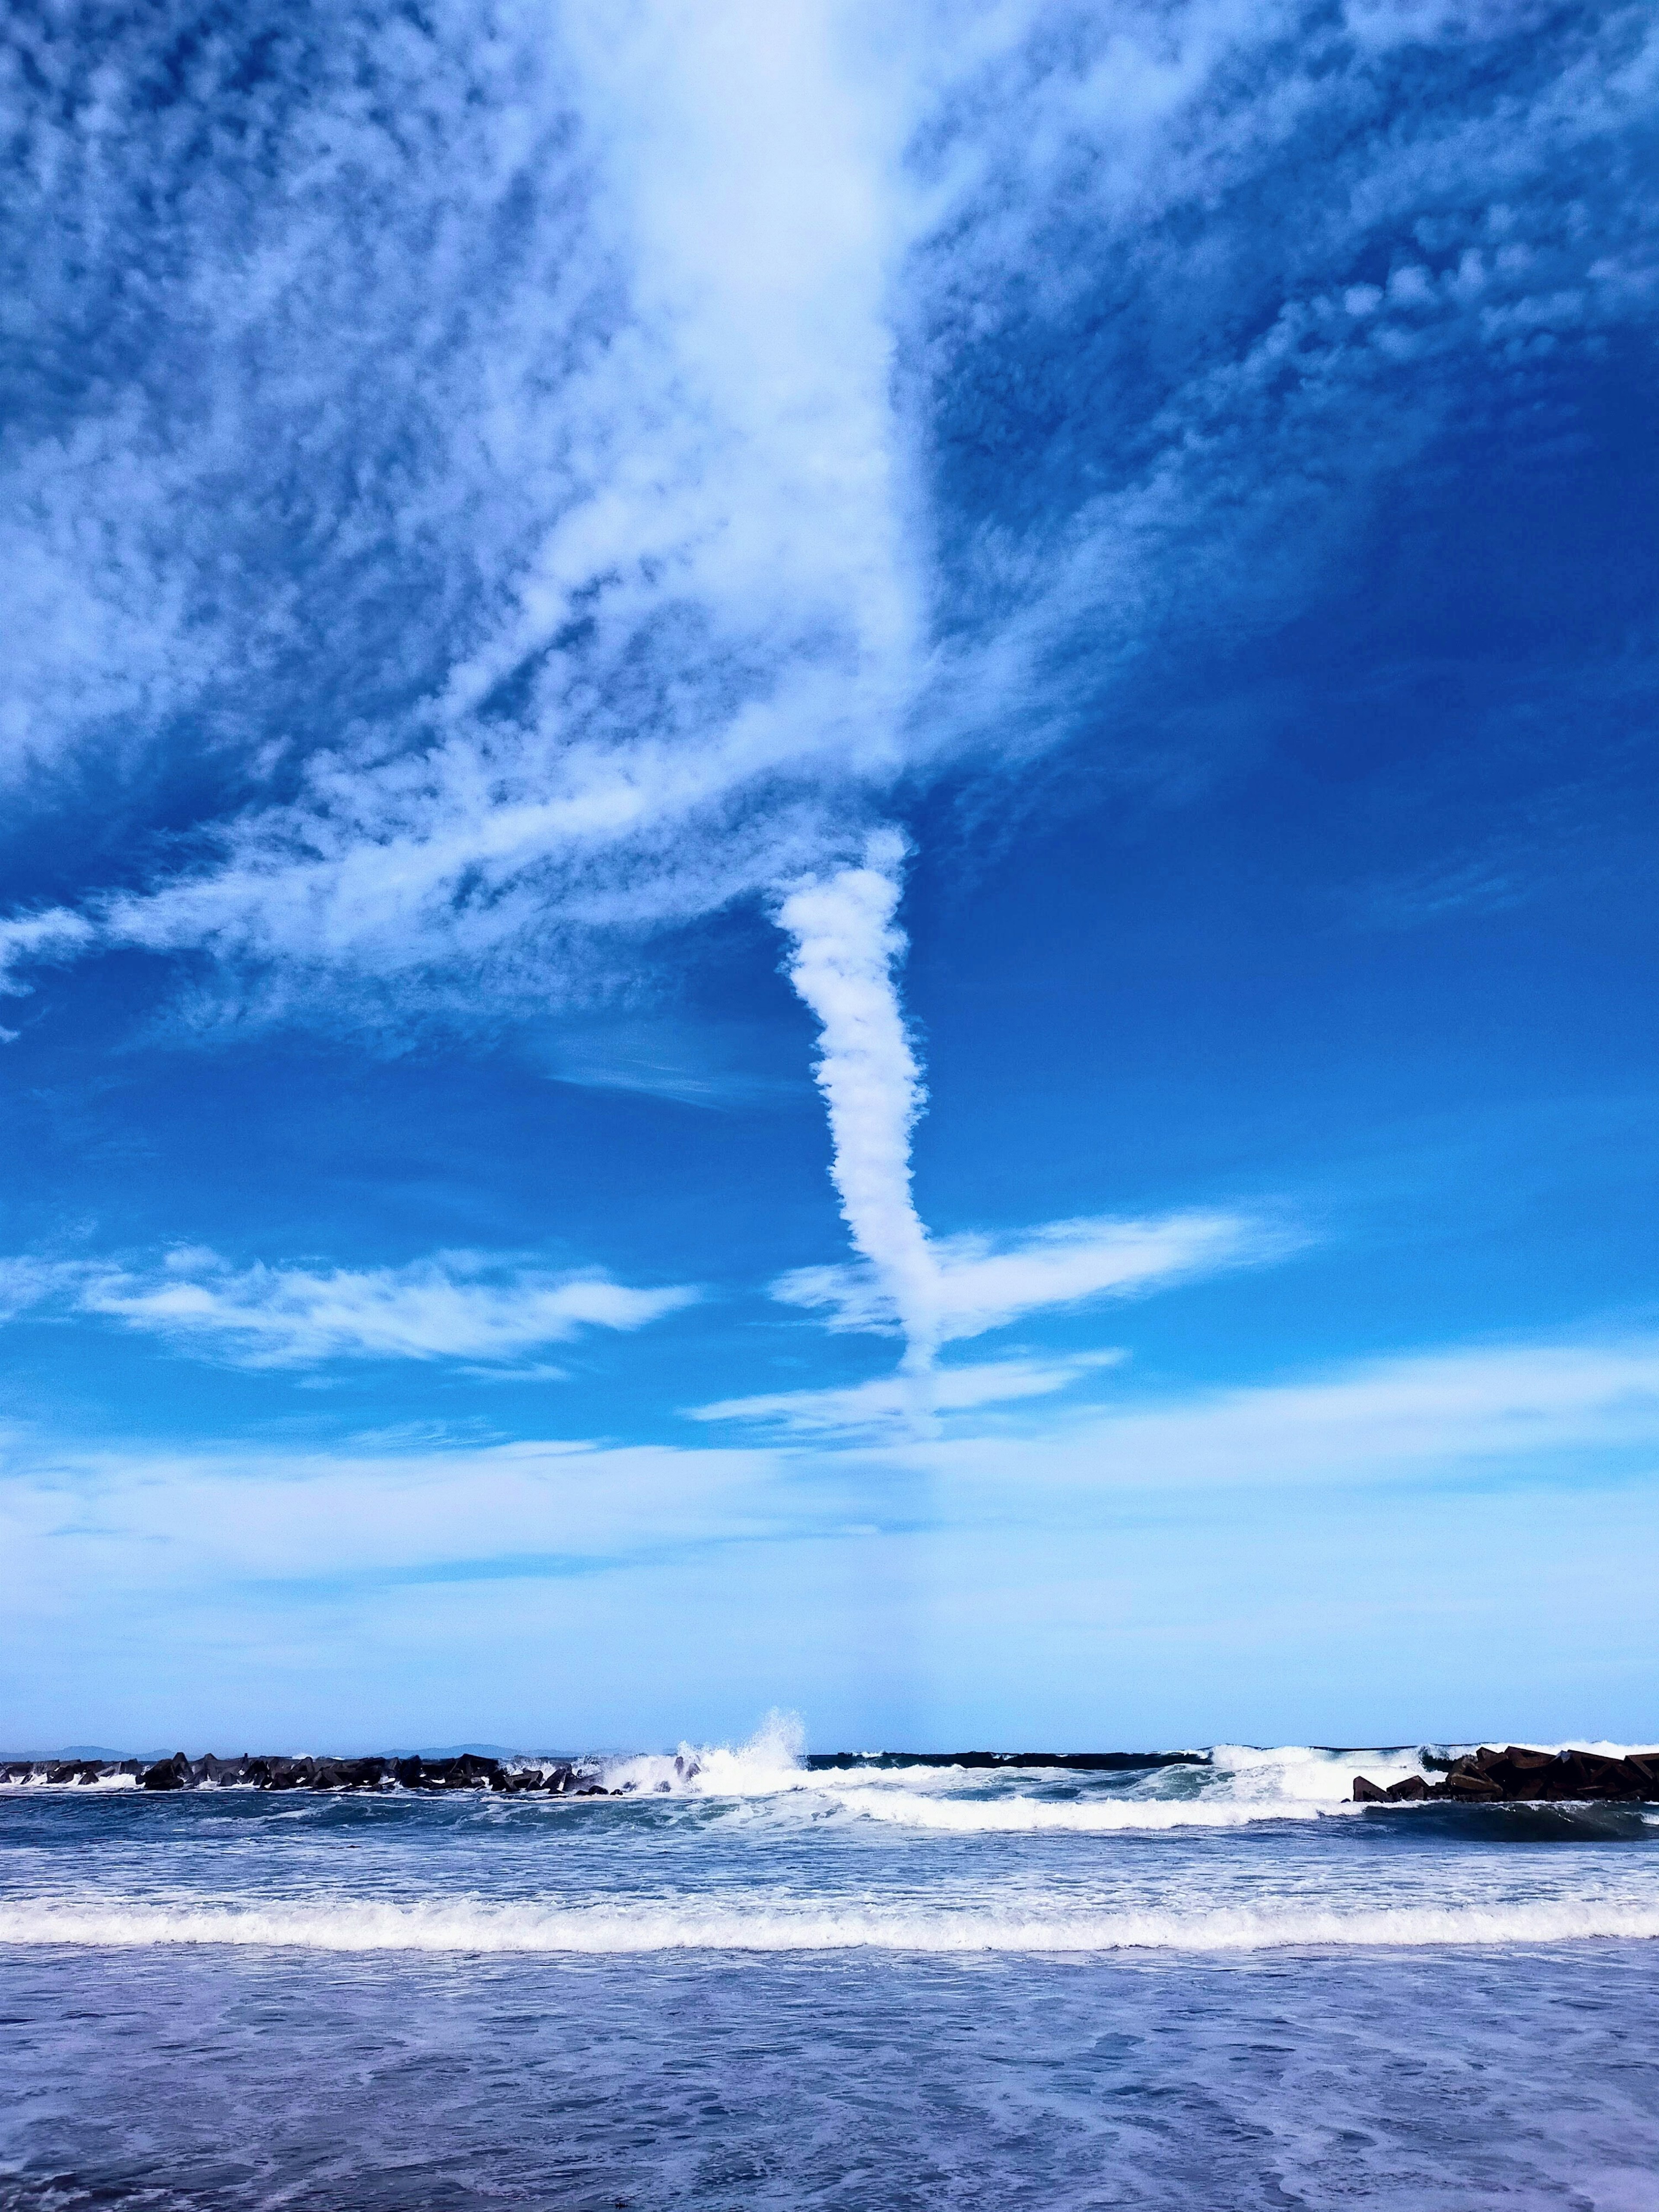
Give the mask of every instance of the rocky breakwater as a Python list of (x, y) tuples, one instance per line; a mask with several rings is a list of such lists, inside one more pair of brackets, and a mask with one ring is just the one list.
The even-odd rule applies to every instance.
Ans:
[(428, 1794), (486, 1790), (513, 1796), (538, 1792), (556, 1796), (589, 1796), (610, 1795), (590, 1770), (571, 1762), (512, 1761), (467, 1753), (442, 1759), (394, 1754), (352, 1759), (268, 1754), (222, 1759), (210, 1753), (193, 1761), (179, 1753), (155, 1761), (14, 1761), (0, 1768), (0, 1782), (10, 1784), (92, 1784), (131, 1781), (148, 1792), (240, 1786), (268, 1790), (385, 1791), (400, 1789)]
[(1414, 1774), (1384, 1789), (1361, 1774), (1353, 1777), (1352, 1802), (1371, 1803), (1419, 1802), (1433, 1799), (1469, 1803), (1611, 1802), (1659, 1802), (1659, 1753), (1612, 1757), (1582, 1749), (1544, 1751), (1510, 1745), (1501, 1750), (1485, 1747), (1446, 1765), (1438, 1782)]

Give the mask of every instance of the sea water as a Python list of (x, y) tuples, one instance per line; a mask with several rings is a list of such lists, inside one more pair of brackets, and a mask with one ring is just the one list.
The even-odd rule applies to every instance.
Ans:
[(1208, 1764), (1118, 1774), (894, 1765), (812, 1771), (781, 1727), (742, 1750), (605, 1761), (606, 1798), (25, 1786), (0, 1792), (0, 2206), (23, 2208), (399, 2208), (906, 2207), (1490, 2208), (1655, 2212), (1659, 2197), (1659, 1808), (1346, 1804), (1355, 1771), (1385, 1783), (1420, 1769), (1418, 1752), (1214, 1749)]

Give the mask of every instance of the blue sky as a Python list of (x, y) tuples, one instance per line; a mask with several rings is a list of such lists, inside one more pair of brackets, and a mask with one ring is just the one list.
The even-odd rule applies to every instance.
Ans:
[(17, 1745), (494, 1741), (571, 1746), (731, 1734), (782, 1703), (827, 1745), (1652, 1735), (1659, 1331), (1652, 1260), (1659, 1054), (1653, 1013), (1657, 38), (1645, 8), (1199, 0), (1167, 6), (744, 7), (582, 11), (458, 0), (435, 8), (19, 9), (6, 30), (8, 328), (0, 465), (4, 1188), (0, 1233), (7, 1734)]

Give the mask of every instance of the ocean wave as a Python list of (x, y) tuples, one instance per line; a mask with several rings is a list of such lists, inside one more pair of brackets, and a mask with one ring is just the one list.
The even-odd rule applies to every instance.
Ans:
[(1200, 1911), (1077, 1911), (1048, 1917), (904, 1908), (888, 1911), (778, 1905), (752, 1911), (696, 1903), (557, 1907), (448, 1901), (406, 1905), (339, 1900), (251, 1907), (216, 1902), (173, 1908), (103, 1900), (94, 1903), (21, 1902), (0, 1906), (0, 1945), (117, 1948), (240, 1947), (349, 1954), (388, 1953), (589, 1956), (681, 1951), (777, 1954), (858, 1951), (945, 1954), (1160, 1952), (1215, 1954), (1280, 1950), (1529, 1946), (1584, 1940), (1659, 1940), (1659, 1906), (1591, 1899), (1353, 1910), (1304, 1905)]
[[(1203, 1765), (1181, 1764), (1140, 1772), (1085, 1773), (1036, 1767), (988, 1770), (928, 1765), (807, 1770), (800, 1764), (799, 1722), (777, 1714), (748, 1746), (709, 1751), (684, 1745), (676, 1759), (641, 1759), (618, 1763), (605, 1772), (611, 1789), (738, 1802), (744, 1819), (763, 1812), (766, 1801), (822, 1808), (926, 1832), (972, 1834), (1101, 1833), (1240, 1828), (1263, 1822), (1310, 1820), (1361, 1814), (1352, 1797), (1353, 1777), (1361, 1771), (1384, 1789), (1413, 1776), (1434, 1781), (1449, 1752), (1430, 1746), (1358, 1748), (1216, 1744)], [(1620, 1747), (1596, 1746), (1609, 1756)]]
[[(1239, 1820), (1328, 1809), (1348, 1800), (1357, 1760), (1370, 1760), (1368, 1771), (1390, 1781), (1422, 1771), (1419, 1751), (1328, 1752), (1308, 1747), (1216, 1746), (1205, 1766), (1187, 1764), (1142, 1771), (1084, 1774), (1051, 1768), (975, 1768), (929, 1765), (810, 1769), (805, 1765), (805, 1729), (796, 1716), (775, 1711), (744, 1745), (707, 1747), (682, 1742), (677, 1753), (616, 1756), (599, 1764), (599, 1778), (611, 1793), (748, 1801), (804, 1794), (878, 1818), (933, 1827), (1040, 1828), (1236, 1825)], [(1089, 1792), (1087, 1805), (1013, 1795), (1035, 1786)]]
[(805, 1766), (805, 1729), (798, 1715), (774, 1709), (747, 1742), (738, 1746), (697, 1746), (683, 1741), (676, 1753), (615, 1756), (596, 1762), (599, 1781), (611, 1793), (731, 1797), (769, 1796), (813, 1787), (817, 1778)]
[(1310, 1747), (1215, 1746), (1208, 1764), (1097, 1775), (1042, 1768), (980, 1769), (927, 1765), (808, 1770), (802, 1762), (803, 1730), (792, 1716), (774, 1713), (750, 1743), (734, 1747), (682, 1747), (678, 1755), (620, 1759), (606, 1765), (602, 1778), (612, 1791), (733, 1802), (750, 1819), (770, 1801), (821, 1808), (925, 1832), (959, 1833), (1112, 1832), (1239, 1827), (1266, 1820), (1305, 1820), (1360, 1810), (1351, 1803), (1352, 1780), (1359, 1761), (1384, 1784), (1424, 1771), (1418, 1749), (1339, 1753)]
[(113, 1772), (96, 1775), (80, 1781), (51, 1782), (43, 1771), (3, 1779), (0, 1785), (8, 1790), (53, 1790), (60, 1793), (137, 1790), (141, 1786), (137, 1774)]
[[(1360, 1771), (1383, 1788), (1416, 1774), (1434, 1781), (1445, 1761), (1473, 1746), (1331, 1747), (1215, 1744), (1202, 1765), (1186, 1763), (1145, 1771), (1087, 1773), (1041, 1767), (981, 1768), (933, 1765), (807, 1767), (803, 1723), (793, 1714), (774, 1711), (746, 1743), (709, 1746), (683, 1742), (676, 1753), (595, 1755), (581, 1763), (611, 1796), (556, 1802), (598, 1809), (618, 1796), (696, 1800), (755, 1808), (769, 1801), (802, 1801), (925, 1831), (1001, 1832), (1227, 1827), (1350, 1811), (1352, 1777)], [(52, 1783), (39, 1771), (4, 1787), (79, 1793), (138, 1788), (137, 1776), (111, 1772), (88, 1781)], [(1653, 1752), (1653, 1747), (1601, 1742), (1579, 1747), (1607, 1757)], [(204, 1779), (203, 1789), (253, 1789), (250, 1782)], [(1553, 1752), (1563, 1747), (1537, 1742), (1527, 1747)]]
[(829, 1793), (847, 1810), (869, 1819), (930, 1831), (963, 1833), (1023, 1833), (1050, 1831), (1078, 1833), (1240, 1827), (1267, 1820), (1296, 1820), (1359, 1814), (1364, 1808), (1346, 1802), (1266, 1802), (1235, 1799), (1217, 1792), (1188, 1799), (1121, 1798), (1053, 1802), (1020, 1796), (996, 1798), (924, 1797), (913, 1793), (848, 1790)]

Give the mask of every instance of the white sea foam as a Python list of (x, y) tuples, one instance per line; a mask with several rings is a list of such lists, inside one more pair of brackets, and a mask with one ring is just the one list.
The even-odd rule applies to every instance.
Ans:
[[(1205, 1765), (1186, 1763), (1138, 1772), (1105, 1774), (1042, 1768), (974, 1768), (924, 1765), (808, 1770), (805, 1763), (805, 1728), (795, 1715), (775, 1710), (750, 1740), (737, 1746), (680, 1745), (678, 1753), (611, 1755), (590, 1763), (611, 1793), (746, 1802), (811, 1794), (852, 1814), (939, 1832), (1100, 1831), (1231, 1826), (1350, 1811), (1352, 1778), (1360, 1771), (1383, 1788), (1413, 1775), (1437, 1778), (1426, 1759), (1452, 1756), (1474, 1746), (1328, 1749), (1306, 1746), (1214, 1745)], [(137, 1789), (138, 1777), (118, 1774), (54, 1784), (38, 1773), (7, 1787), (76, 1791)], [(1605, 1756), (1657, 1755), (1653, 1746), (1580, 1741), (1576, 1747)], [(1082, 1802), (1030, 1795), (1035, 1789), (1088, 1791)], [(558, 1800), (600, 1808), (607, 1799)], [(1567, 1746), (1528, 1742), (1527, 1747), (1553, 1752)], [(252, 1788), (221, 1781), (203, 1787)]]
[[(802, 1761), (803, 1731), (793, 1716), (774, 1713), (750, 1742), (732, 1748), (682, 1746), (678, 1755), (645, 1755), (610, 1761), (603, 1778), (612, 1790), (732, 1802), (751, 1820), (773, 1800), (779, 1807), (832, 1808), (848, 1816), (938, 1833), (1101, 1833), (1239, 1828), (1255, 1824), (1352, 1816), (1364, 1811), (1352, 1802), (1352, 1778), (1359, 1771), (1383, 1788), (1410, 1777), (1436, 1779), (1430, 1747), (1333, 1749), (1306, 1746), (1215, 1745), (1204, 1765), (1186, 1763), (1138, 1772), (1081, 1772), (1054, 1768), (973, 1768), (927, 1765), (808, 1770)], [(1626, 1747), (1597, 1744), (1595, 1750), (1618, 1756)]]
[(753, 1745), (732, 1754), (697, 1753), (690, 1780), (643, 1771), (633, 1785), (753, 1798), (804, 1790), (849, 1814), (925, 1831), (957, 1833), (1098, 1832), (1240, 1827), (1263, 1820), (1295, 1820), (1358, 1812), (1351, 1799), (1352, 1775), (1361, 1766), (1382, 1786), (1424, 1771), (1419, 1751), (1328, 1752), (1308, 1747), (1216, 1747), (1207, 1765), (1184, 1764), (1137, 1773), (1080, 1774), (1064, 1769), (909, 1766), (810, 1771), (781, 1764), (775, 1753), (780, 1739), (763, 1734)]
[(5, 1784), (7, 1788), (72, 1791), (134, 1790), (139, 1787), (139, 1777), (130, 1773), (117, 1773), (97, 1775), (83, 1780), (53, 1783), (48, 1781), (45, 1773), (32, 1773), (26, 1777)]
[(94, 1903), (19, 1902), (0, 1906), (0, 1944), (122, 1948), (218, 1946), (294, 1948), (319, 1952), (606, 1955), (697, 1950), (744, 1953), (1100, 1954), (1144, 1950), (1195, 1954), (1249, 1953), (1282, 1949), (1540, 1945), (1586, 1940), (1659, 1940), (1659, 1907), (1607, 1899), (1561, 1900), (1352, 1910), (1299, 1903), (1193, 1912), (1079, 1911), (1050, 1916), (903, 1907), (886, 1909), (781, 1905), (748, 1911), (690, 1901), (557, 1907), (448, 1901), (405, 1905), (344, 1900), (251, 1907), (216, 1901), (173, 1908), (106, 1899)]
[(974, 1798), (926, 1797), (914, 1793), (850, 1790), (829, 1793), (848, 1810), (873, 1820), (927, 1830), (964, 1833), (1018, 1833), (1052, 1831), (1081, 1833), (1240, 1827), (1265, 1820), (1298, 1820), (1326, 1814), (1352, 1814), (1364, 1808), (1346, 1803), (1264, 1802), (1236, 1800), (1214, 1791), (1205, 1796), (1181, 1800), (1126, 1798), (1053, 1802), (1023, 1796)]
[[(941, 1797), (894, 1791), (878, 1796), (846, 1792), (845, 1800), (869, 1817), (931, 1830), (965, 1832), (1101, 1832), (1238, 1827), (1266, 1820), (1289, 1820), (1355, 1814), (1350, 1796), (1357, 1755), (1301, 1747), (1256, 1747), (1218, 1745), (1207, 1767), (1171, 1766), (1139, 1776), (1119, 1793), (1060, 1799), (1030, 1795), (1035, 1776), (1030, 1771), (1006, 1778), (1018, 1792)], [(1373, 1778), (1385, 1784), (1422, 1771), (1418, 1753), (1364, 1753)], [(1066, 1784), (1075, 1779), (1063, 1772), (1047, 1779)]]
[[(678, 1754), (642, 1754), (605, 1761), (600, 1778), (612, 1792), (749, 1800), (806, 1792), (872, 1817), (929, 1828), (1003, 1830), (1233, 1826), (1257, 1819), (1305, 1816), (1346, 1802), (1358, 1765), (1383, 1784), (1423, 1771), (1418, 1751), (1326, 1752), (1306, 1747), (1216, 1747), (1208, 1765), (1185, 1765), (1109, 1776), (1058, 1769), (933, 1766), (808, 1770), (804, 1764), (805, 1730), (794, 1715), (774, 1711), (748, 1743), (737, 1747), (680, 1746)], [(1033, 1799), (1024, 1794), (1036, 1785), (1115, 1790), (1119, 1795), (1084, 1803)]]
[(684, 1741), (675, 1754), (640, 1754), (608, 1759), (600, 1763), (599, 1778), (608, 1790), (716, 1797), (751, 1797), (812, 1787), (819, 1778), (805, 1767), (805, 1730), (798, 1715), (774, 1709), (749, 1741), (741, 1746), (695, 1746)]

